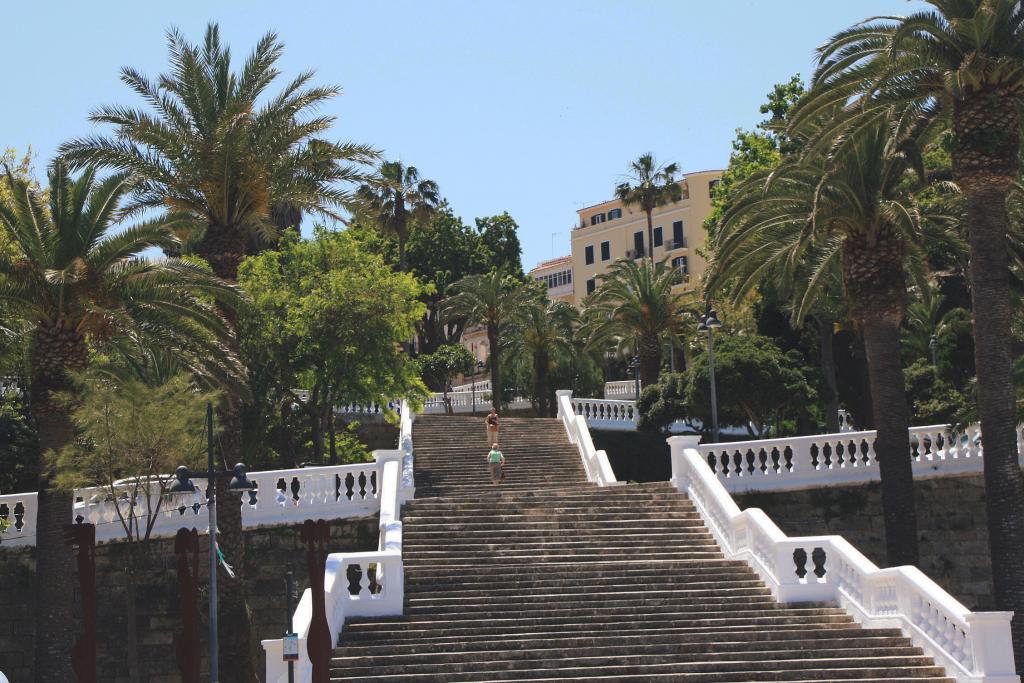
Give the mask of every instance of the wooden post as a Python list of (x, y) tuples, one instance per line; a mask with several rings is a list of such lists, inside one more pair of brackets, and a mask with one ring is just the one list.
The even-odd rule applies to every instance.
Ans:
[(330, 683), (330, 662), (332, 651), (332, 642), (326, 615), (325, 594), (326, 544), (330, 536), (330, 529), (325, 519), (315, 520), (306, 520), (303, 525), (301, 535), (302, 541), (307, 544), (307, 560), (312, 600), (312, 617), (307, 638), (307, 650), (312, 669), (312, 683)]
[(96, 630), (97, 622), (95, 549), (95, 526), (89, 523), (67, 525), (64, 529), (65, 544), (71, 547), (77, 546), (77, 562), (78, 576), (82, 598), (82, 633), (78, 638), (72, 648), (72, 666), (78, 683), (97, 683), (96, 664)]
[[(175, 655), (183, 683), (200, 683), (200, 648), (198, 626), (198, 531), (194, 528), (190, 529), (180, 528), (175, 538), (174, 551), (177, 556), (177, 571), (179, 587), (180, 601), (182, 608), (182, 631), (175, 643)], [(189, 565), (189, 554), (191, 555), (191, 569)]]

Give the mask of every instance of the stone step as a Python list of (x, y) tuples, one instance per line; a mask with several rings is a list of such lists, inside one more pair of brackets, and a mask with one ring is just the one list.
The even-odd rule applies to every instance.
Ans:
[(407, 655), (536, 649), (547, 649), (568, 651), (607, 646), (666, 646), (682, 652), (700, 652), (760, 650), (776, 647), (788, 648), (797, 645), (818, 648), (845, 647), (864, 648), (878, 646), (888, 647), (894, 644), (909, 646), (911, 642), (897, 629), (862, 629), (858, 626), (808, 631), (804, 629), (776, 630), (751, 629), (744, 631), (710, 631), (696, 632), (691, 629), (653, 629), (636, 633), (622, 632), (579, 635), (555, 633), (543, 633), (533, 636), (482, 638), (470, 640), (437, 638), (428, 641), (349, 646), (343, 633), (341, 645), (335, 651), (340, 657), (355, 653), (367, 656), (376, 656), (384, 654)]
[[(596, 573), (608, 575), (617, 575), (624, 569), (632, 569), (645, 565), (652, 568), (664, 566), (676, 567), (680, 565), (687, 565), (686, 572), (695, 575), (702, 575), (706, 572), (720, 573), (724, 570), (734, 571), (739, 575), (753, 575), (752, 569), (740, 562), (719, 557), (710, 558), (684, 558), (680, 559), (662, 558), (641, 563), (628, 558), (617, 560), (607, 559), (603, 562), (580, 564), (571, 562), (524, 566), (515, 563), (493, 562), (488, 565), (474, 568), (474, 576), (486, 577), (488, 581), (519, 576), (531, 577), (541, 575), (578, 578), (583, 579)], [(421, 566), (415, 566), (413, 558), (405, 559), (405, 565), (411, 576), (425, 579), (439, 577), (453, 580), (464, 578), (461, 576), (453, 576), (450, 568), (425, 563)]]
[(413, 571), (406, 578), (407, 594), (415, 591), (426, 590), (449, 593), (484, 594), (498, 594), (515, 591), (521, 594), (533, 591), (572, 590), (600, 590), (604, 587), (622, 588), (629, 587), (651, 590), (670, 587), (704, 588), (722, 590), (764, 585), (749, 569), (745, 567), (741, 570), (724, 568), (684, 574), (671, 574), (659, 573), (654, 570), (644, 573), (605, 572), (586, 574), (579, 572), (572, 574), (542, 572), (538, 574), (524, 575), (524, 571), (504, 575), (462, 576), (451, 576), (439, 574), (432, 576), (420, 576), (420, 570)]

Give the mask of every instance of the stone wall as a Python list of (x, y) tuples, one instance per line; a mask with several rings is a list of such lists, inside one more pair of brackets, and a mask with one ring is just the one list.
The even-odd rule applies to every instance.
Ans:
[[(98, 655), (99, 681), (116, 683), (127, 681), (126, 631), (131, 625), (138, 636), (142, 680), (152, 683), (179, 682), (173, 643), (182, 626), (173, 539), (153, 540), (146, 559), (147, 567), (138, 591), (136, 624), (130, 625), (125, 613), (124, 544), (105, 544), (97, 547)], [(264, 672), (264, 656), (258, 640), (281, 637), (286, 625), (284, 577), (292, 569), (300, 592), (308, 586), (305, 547), (301, 542), (299, 525), (245, 530), (247, 552), (244, 573), (254, 629), (254, 657), (258, 662), (257, 671)], [(32, 600), (35, 570), (32, 548), (0, 549), (0, 670), (14, 683), (32, 681)], [(328, 551), (339, 552), (377, 550), (378, 520), (376, 515), (364, 518), (337, 521), (331, 524), (332, 540)], [(201, 650), (207, 652), (208, 558), (206, 537), (201, 535), (199, 563), (200, 587), (199, 603)], [(231, 626), (221, 621), (221, 633)], [(231, 580), (220, 574), (218, 581)], [(205, 653), (201, 665), (206, 672)]]
[[(972, 610), (992, 609), (993, 603), (983, 476), (973, 475), (915, 481), (915, 498), (919, 532), (921, 568), (926, 574)], [(876, 564), (886, 567), (883, 517), (880, 486), (876, 484), (773, 493), (752, 493), (734, 496), (741, 508), (760, 507), (787, 535), (842, 535)]]

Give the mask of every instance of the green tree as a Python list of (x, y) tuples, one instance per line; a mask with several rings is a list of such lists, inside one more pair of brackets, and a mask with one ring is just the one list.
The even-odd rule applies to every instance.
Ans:
[(774, 271), (777, 279), (803, 282), (793, 290), (800, 296), (793, 306), (793, 320), (801, 320), (821, 295), (834, 273), (841, 273), (847, 312), (862, 333), (866, 347), (877, 437), (875, 445), (880, 465), (890, 564), (916, 564), (918, 556), (913, 497), (913, 481), (908, 444), (908, 424), (900, 352), (900, 326), (906, 310), (905, 265), (920, 233), (921, 218), (909, 192), (915, 158), (915, 139), (891, 137), (889, 122), (884, 121), (871, 128), (865, 128), (826, 155), (789, 160), (773, 172), (755, 174), (738, 191), (713, 243), (715, 258), (707, 284), (712, 292), (723, 276), (737, 281), (732, 295), (737, 299), (759, 284), (763, 276)]
[[(337, 461), (332, 409), (339, 403), (380, 404), (407, 397), (414, 400), (424, 392), (415, 364), (396, 345), (412, 335), (415, 323), (422, 317), (424, 306), (417, 299), (421, 289), (412, 276), (393, 272), (380, 258), (359, 249), (359, 243), (349, 235), (317, 228), (312, 240), (301, 240), (294, 232), (281, 239), (278, 249), (245, 260), (240, 269), (240, 283), (252, 299), (252, 306), (244, 311), (241, 322), (246, 346), (254, 358), (262, 354), (276, 370), (275, 383), (309, 416), (315, 461), (325, 461), (325, 445), (329, 444), (331, 462)], [(309, 400), (301, 401), (295, 389), (308, 388)]]
[(678, 165), (674, 163), (659, 165), (652, 153), (646, 153), (631, 162), (627, 179), (615, 187), (615, 196), (626, 206), (637, 206), (645, 213), (647, 221), (647, 236), (646, 249), (650, 263), (654, 265), (653, 252), (653, 210), (668, 203), (679, 201), (682, 197), (682, 189), (675, 175), (679, 173)]
[(382, 232), (392, 234), (397, 238), (399, 255), (399, 271), (407, 272), (406, 247), (408, 242), (410, 226), (415, 222), (426, 222), (441, 204), (437, 182), (421, 179), (418, 170), (412, 166), (406, 166), (400, 161), (382, 161), (376, 174), (361, 185), (357, 194), (361, 208), (374, 219)]
[(453, 284), (449, 289), (449, 295), (445, 305), (446, 314), (463, 318), (471, 325), (479, 324), (486, 328), (489, 350), (488, 364), (492, 383), (492, 404), (495, 410), (500, 410), (503, 395), (502, 354), (505, 344), (509, 341), (508, 332), (528, 302), (528, 293), (516, 278), (496, 269), (485, 275), (470, 275)]
[[(282, 216), (305, 212), (337, 219), (355, 195), (348, 186), (364, 179), (361, 164), (376, 157), (375, 151), (364, 145), (331, 142), (323, 138), (335, 119), (314, 111), (341, 91), (338, 87), (312, 85), (314, 73), (307, 70), (285, 84), (277, 94), (268, 92), (280, 73), (277, 64), (285, 48), (274, 33), (264, 34), (239, 70), (234, 68), (229, 48), (222, 42), (217, 24), (208, 25), (202, 45), (191, 44), (176, 28), (167, 33), (170, 70), (152, 80), (129, 66), (121, 70), (121, 80), (148, 104), (148, 110), (114, 105), (99, 108), (89, 120), (114, 127), (113, 134), (78, 138), (62, 145), (61, 150), (74, 164), (97, 164), (130, 173), (136, 185), (130, 209), (170, 211), (191, 219), (178, 227), (195, 253), (205, 259), (220, 278), (235, 283), (239, 263), (254, 245), (269, 245), (276, 241)], [(234, 625), (220, 640), (221, 659), (235, 664), (223, 673), (224, 680), (252, 681), (254, 677), (250, 654), (251, 627), (241, 580), (218, 583), (224, 622)], [(217, 413), (223, 429), (220, 453), (225, 468), (243, 459), (241, 425), (242, 400), (229, 394)], [(225, 506), (219, 519), (225, 550), (245, 567), (240, 508)], [(235, 331), (236, 312), (224, 309), (223, 313)], [(228, 342), (235, 353), (240, 348), (236, 333)], [(227, 497), (227, 481), (218, 481), (219, 492)]]
[[(740, 335), (722, 334), (715, 339), (715, 371), (719, 419), (723, 424), (744, 425), (753, 438), (765, 438), (771, 428), (778, 433), (787, 419), (795, 418), (809, 409), (815, 398), (813, 390), (799, 367), (782, 353), (769, 339), (755, 335)], [(699, 418), (705, 425), (711, 425), (709, 367), (706, 353), (700, 353), (688, 369), (685, 401), (674, 400), (674, 406), (689, 409), (690, 415), (669, 413), (660, 420), (671, 419)], [(673, 389), (670, 394), (679, 395), (678, 389)]]
[(637, 402), (636, 408), (638, 413), (637, 427), (639, 431), (656, 433), (662, 431), (677, 420), (689, 418), (691, 413), (686, 404), (688, 377), (686, 373), (666, 373), (661, 376), (658, 383), (644, 387)]
[(176, 466), (198, 467), (205, 449), (206, 402), (218, 398), (213, 394), (199, 392), (192, 378), (184, 372), (154, 386), (133, 378), (123, 382), (90, 377), (81, 384), (73, 414), (78, 436), (59, 453), (54, 468), (58, 474), (54, 485), (69, 491), (77, 487), (98, 487), (108, 501), (130, 500), (135, 504), (114, 506), (125, 543), (121, 547), (124, 566), (126, 628), (124, 639), (129, 680), (136, 682), (144, 680), (140, 670), (137, 598), (139, 585), (151, 566), (148, 543), (154, 527), (161, 516)]
[(653, 263), (648, 261), (618, 260), (601, 276), (599, 286), (586, 303), (584, 314), (584, 332), (593, 348), (605, 349), (614, 344), (625, 344), (635, 349), (639, 357), (641, 382), (645, 386), (656, 384), (660, 372), (663, 347), (666, 341), (676, 347), (681, 346), (681, 334), (693, 317), (688, 307), (693, 300), (693, 294), (679, 288), (683, 281), (683, 275), (664, 261)]
[(452, 379), (459, 374), (465, 375), (474, 370), (474, 358), (470, 351), (461, 344), (446, 344), (439, 347), (432, 353), (419, 355), (416, 359), (421, 374), (428, 387), (432, 390), (442, 392), (447, 414), (452, 414), (452, 408), (448, 394), (449, 386)]
[[(120, 336), (189, 347), (202, 339), (208, 355), (222, 352), (213, 335), (224, 336), (226, 329), (208, 297), (227, 302), (234, 300), (234, 289), (195, 265), (172, 258), (153, 263), (138, 257), (147, 248), (175, 245), (174, 223), (165, 218), (113, 230), (129, 185), (124, 173), (100, 180), (90, 168), (74, 179), (60, 160), (55, 161), (48, 175), (48, 201), (26, 181), (6, 176), (7, 200), (0, 204), (0, 230), (14, 247), (14, 257), (0, 259), (0, 297), (12, 315), (22, 322), (30, 338), (30, 384), (29, 405), (38, 432), (40, 453), (59, 452), (75, 437), (70, 404), (56, 399), (59, 394), (77, 394), (71, 373), (84, 371), (90, 362), (89, 348)], [(72, 672), (67, 644), (73, 640), (73, 565), (63, 541), (63, 529), (72, 514), (71, 492), (53, 487), (54, 470), (50, 467), (35, 467), (39, 480), (37, 532), (37, 572), (49, 580), (40, 583), (37, 593), (36, 677), (41, 681), (66, 681)]]
[(518, 235), (518, 224), (506, 211), (499, 215), (475, 219), (476, 228), (484, 245), (490, 251), (490, 256), (488, 269), (493, 268), (499, 269), (520, 279), (524, 277), (521, 259), (521, 247)]
[(985, 447), (986, 498), (996, 608), (1014, 611), (1014, 652), (1020, 667), (1024, 667), (1024, 482), (1018, 463), (1011, 298), (1010, 293), (1007, 197), (1020, 172), (1021, 109), (1024, 104), (1024, 17), (1017, 0), (929, 0), (930, 9), (905, 17), (883, 18), (858, 24), (833, 36), (821, 49), (806, 115), (813, 118), (817, 109), (851, 101), (850, 113), (822, 135), (827, 139), (883, 117), (894, 106), (904, 112), (909, 125), (922, 117), (949, 124), (953, 179), (966, 196), (978, 387), (977, 396)]
[(517, 345), (518, 353), (527, 358), (531, 369), (531, 395), (536, 402), (538, 414), (542, 417), (551, 417), (555, 415), (554, 391), (549, 380), (556, 362), (573, 354), (573, 327), (579, 317), (575, 307), (563, 301), (550, 301), (541, 293), (526, 304), (520, 312), (516, 327), (519, 339)]
[(937, 369), (929, 360), (919, 359), (904, 369), (905, 388), (911, 419), (915, 425), (956, 424), (968, 413), (969, 397), (964, 394), (954, 385), (941, 377)]

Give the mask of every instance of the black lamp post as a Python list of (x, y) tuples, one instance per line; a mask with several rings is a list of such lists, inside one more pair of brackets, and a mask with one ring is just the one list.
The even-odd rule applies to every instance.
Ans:
[(212, 403), (207, 402), (207, 442), (208, 468), (206, 472), (193, 472), (183, 466), (176, 468), (176, 481), (168, 489), (170, 494), (194, 493), (196, 488), (191, 479), (205, 479), (209, 482), (207, 490), (207, 505), (209, 520), (210, 591), (209, 606), (209, 645), (210, 679), (211, 683), (217, 683), (219, 677), (218, 654), (217, 558), (216, 527), (216, 478), (231, 477), (228, 490), (242, 492), (255, 490), (255, 485), (247, 478), (245, 464), (237, 463), (232, 470), (219, 471), (214, 469), (213, 451), (214, 447)]
[(718, 319), (715, 311), (709, 305), (705, 314), (701, 317), (698, 331), (707, 333), (710, 391), (712, 422), (712, 442), (716, 444), (719, 440), (719, 435), (715, 373), (713, 331), (721, 327), (721, 323)]
[(639, 400), (640, 386), (640, 378), (639, 373), (640, 361), (638, 356), (633, 356), (630, 360), (628, 364), (629, 369), (632, 371), (634, 378), (635, 400)]
[(937, 350), (939, 345), (939, 341), (936, 335), (932, 334), (930, 338), (928, 346), (931, 352), (933, 366), (937, 368)]
[(483, 361), (477, 360), (474, 366), (471, 380), (472, 394), (472, 415), (476, 417), (476, 393), (475, 380), (477, 375), (482, 372), (485, 365)]

